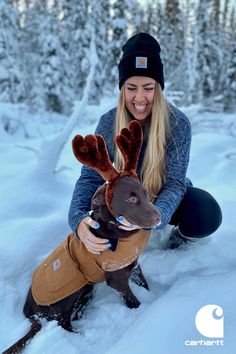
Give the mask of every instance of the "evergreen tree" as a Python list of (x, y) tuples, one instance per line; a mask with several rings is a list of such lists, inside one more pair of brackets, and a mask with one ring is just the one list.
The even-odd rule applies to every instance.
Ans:
[(222, 74), (219, 75), (219, 67), (221, 67), (224, 60), (224, 55), (222, 55), (224, 52), (224, 31), (221, 27), (220, 6), (220, 0), (213, 0), (212, 4), (211, 15), (210, 27), (209, 32), (209, 36), (211, 39), (211, 52), (212, 60), (210, 64), (211, 75), (213, 82), (213, 94), (216, 95), (221, 94), (222, 90)]
[[(96, 67), (95, 75), (91, 95), (91, 99), (93, 102), (98, 104), (101, 98), (105, 92), (109, 90), (109, 73), (108, 69), (109, 57), (109, 42), (108, 38), (109, 32), (109, 27), (110, 7), (109, 0), (102, 0), (99, 2), (95, 1), (92, 3), (91, 14), (91, 24), (92, 29), (95, 33), (95, 41), (96, 49), (99, 61)], [(92, 64), (90, 62), (90, 67)]]
[(197, 42), (193, 39), (196, 38), (196, 19), (195, 15), (196, 11), (195, 0), (186, 0), (183, 13), (183, 18), (184, 40), (184, 54), (183, 56), (184, 66), (186, 69), (183, 74), (182, 86), (184, 93), (184, 99), (186, 104), (190, 104), (196, 100), (196, 82), (198, 77), (197, 68), (198, 59)]
[(228, 16), (229, 8), (229, 4), (230, 0), (225, 0), (224, 4), (224, 8), (223, 12), (222, 21), (223, 26), (227, 25)]
[(71, 41), (69, 50), (69, 54), (73, 75), (72, 82), (73, 80), (74, 94), (75, 100), (81, 99), (83, 95), (83, 91), (86, 83), (86, 79), (90, 68), (89, 51), (91, 35), (91, 30), (90, 26), (91, 16), (89, 13), (89, 1), (85, 0), (83, 1), (75, 2), (72, 8), (73, 13), (68, 20), (71, 21), (72, 26), (71, 35)]
[(43, 91), (45, 99), (45, 106), (47, 110), (62, 113), (64, 110), (64, 91), (63, 80), (64, 76), (65, 68), (63, 61), (63, 47), (59, 37), (60, 29), (60, 25), (58, 19), (58, 8), (54, 7), (48, 9), (44, 19), (41, 25), (43, 29), (39, 38), (39, 42), (41, 49), (41, 60), (39, 69), (39, 73), (41, 84)]
[[(203, 98), (208, 106), (211, 104), (216, 106), (216, 102), (214, 102), (214, 97), (221, 95), (225, 79), (225, 71), (218, 71), (225, 61), (225, 34), (224, 29), (221, 24), (220, 7), (220, 2), (216, 0), (212, 2), (209, 0), (208, 1), (199, 3), (197, 19), (198, 27), (198, 38), (194, 38), (198, 43), (198, 52), (199, 64), (197, 68), (199, 76), (198, 85), (198, 89), (201, 94), (199, 98), (200, 102)], [(217, 100), (219, 100), (219, 96), (218, 96)]]
[(220, 0), (213, 0), (212, 2), (212, 6), (211, 21), (215, 29), (218, 30), (220, 25)]
[(143, 16), (144, 18), (144, 12), (140, 4), (137, 0), (132, 0), (129, 7), (130, 19), (129, 24), (130, 22), (131, 35), (134, 35), (140, 32), (145, 32), (144, 25)]
[(157, 17), (156, 22), (157, 20), (157, 35), (158, 39), (159, 37), (161, 42), (162, 34), (163, 30), (165, 26), (165, 19), (164, 15), (165, 11), (164, 12), (164, 7), (161, 1), (158, 0), (156, 3), (156, 11)]
[(64, 99), (64, 109), (66, 113), (71, 114), (75, 97), (75, 86), (74, 77), (75, 75), (74, 66), (72, 65), (73, 61), (74, 55), (77, 50), (76, 46), (74, 46), (74, 34), (76, 29), (76, 25), (72, 19), (74, 18), (74, 12), (76, 11), (75, 4), (74, 0), (60, 0), (58, 3), (59, 12), (60, 26), (60, 31), (59, 36), (62, 47), (61, 53), (62, 57), (63, 67), (64, 65), (63, 72), (64, 73), (63, 80), (63, 90), (65, 94)]
[(208, 0), (204, 2), (200, 2), (197, 11), (197, 27), (198, 29), (194, 40), (197, 41), (198, 59), (198, 63), (197, 67), (198, 73), (198, 77), (196, 89), (199, 95), (197, 100), (201, 102), (204, 98), (208, 98), (212, 95), (214, 88), (211, 72), (211, 62), (213, 59), (211, 55), (211, 40), (209, 37), (209, 26), (210, 10), (211, 0)]
[(110, 57), (109, 56), (110, 61), (109, 63), (110, 81), (113, 87), (117, 86), (118, 78), (118, 71), (117, 67), (120, 57), (122, 51), (122, 47), (126, 41), (128, 36), (127, 32), (128, 26), (127, 11), (130, 5), (129, 0), (118, 0), (114, 2), (112, 7), (113, 15), (111, 23), (111, 39), (109, 51)]
[(22, 74), (21, 61), (20, 48), (19, 44), (21, 39), (21, 32), (19, 24), (19, 11), (5, 1), (0, 2), (0, 101), (4, 102), (8, 102), (15, 103), (21, 102), (25, 99), (24, 88), (24, 79)]
[(226, 67), (225, 84), (223, 89), (224, 99), (224, 110), (227, 111), (235, 111), (236, 105), (236, 34), (235, 30), (236, 26), (235, 9), (234, 7), (231, 12), (230, 20), (229, 25), (229, 33), (227, 51), (227, 59), (228, 59), (224, 64)]
[(182, 64), (184, 49), (184, 39), (182, 18), (182, 14), (180, 9), (179, 0), (166, 0), (165, 13), (165, 29), (162, 34), (163, 39), (162, 43), (163, 51), (163, 57), (165, 64), (164, 70), (166, 79), (171, 82), (171, 86), (174, 88), (175, 86), (179, 87), (182, 79), (181, 74), (177, 68)]
[(141, 31), (139, 32), (143, 32), (148, 33), (149, 29), (148, 30), (147, 15), (148, 10), (147, 7), (148, 6), (146, 3), (144, 8), (143, 6), (140, 10), (141, 18), (142, 19), (141, 22)]
[(47, 14), (47, 0), (36, 1), (30, 0), (24, 1), (24, 8), (22, 12), (23, 28), (23, 39), (21, 47), (22, 52), (22, 56), (24, 68), (24, 73), (26, 92), (26, 102), (30, 108), (35, 111), (45, 109), (45, 99), (43, 87), (41, 78), (40, 73), (40, 66), (42, 54), (42, 50), (40, 42), (40, 39), (44, 34), (47, 38), (47, 34), (43, 28), (42, 25)]
[(146, 27), (145, 25), (146, 32), (154, 36), (155, 37), (157, 37), (158, 31), (158, 20), (157, 7), (158, 3), (153, 3), (155, 2), (148, 1), (147, 5), (146, 6)]

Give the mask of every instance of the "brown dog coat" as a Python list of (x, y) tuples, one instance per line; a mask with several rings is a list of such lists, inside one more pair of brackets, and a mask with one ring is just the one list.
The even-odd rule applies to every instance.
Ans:
[(149, 238), (150, 232), (141, 229), (136, 233), (126, 238), (120, 238), (115, 252), (108, 250), (103, 252), (99, 256), (88, 251), (84, 244), (71, 233), (42, 263), (35, 271), (32, 278), (32, 292), (35, 302), (39, 305), (48, 305), (53, 304), (76, 292), (88, 283), (97, 283), (105, 281), (105, 272), (112, 272), (124, 268), (137, 260), (142, 251), (145, 247)]

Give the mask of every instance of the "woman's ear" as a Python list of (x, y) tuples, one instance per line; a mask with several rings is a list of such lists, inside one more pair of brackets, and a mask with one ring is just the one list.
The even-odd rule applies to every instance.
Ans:
[(100, 186), (97, 190), (93, 196), (91, 204), (91, 210), (93, 210), (99, 206), (107, 204), (106, 203), (105, 196), (105, 192), (107, 185), (108, 184), (103, 184), (105, 185)]

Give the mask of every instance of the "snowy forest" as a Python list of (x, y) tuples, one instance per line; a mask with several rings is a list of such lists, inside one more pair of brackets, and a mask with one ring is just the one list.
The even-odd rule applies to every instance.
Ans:
[[(142, 4), (136, 0), (82, 0), (0, 0), (0, 103), (20, 104), (29, 108), (31, 112), (40, 110), (55, 112), (70, 116), (74, 102), (81, 99), (86, 84), (86, 80), (92, 64), (89, 49), (93, 32), (95, 36), (95, 45), (98, 59), (89, 95), (89, 102), (97, 105), (104, 96), (114, 96), (114, 91), (118, 85), (118, 73), (117, 66), (121, 53), (122, 46), (129, 36), (140, 31), (148, 32), (156, 37), (161, 44), (166, 83), (165, 94), (176, 103), (186, 106), (195, 103), (200, 103), (213, 110), (230, 111), (234, 110), (236, 99), (236, 16), (234, 3), (228, 0), (185, 1), (173, 0), (160, 1), (156, 0)], [(5, 121), (5, 129), (9, 128)]]

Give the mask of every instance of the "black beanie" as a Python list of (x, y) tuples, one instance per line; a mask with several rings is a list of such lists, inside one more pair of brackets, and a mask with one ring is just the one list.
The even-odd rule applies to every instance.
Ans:
[(125, 81), (129, 78), (133, 76), (143, 76), (150, 77), (157, 81), (161, 86), (163, 91), (164, 87), (164, 83), (163, 66), (161, 59), (160, 54), (161, 49), (159, 44), (155, 38), (150, 35), (146, 33), (138, 33), (132, 37), (126, 42), (122, 48), (123, 52), (123, 55), (120, 62), (118, 67), (119, 73), (119, 86), (120, 90)]

